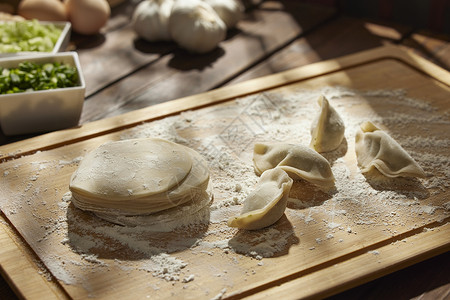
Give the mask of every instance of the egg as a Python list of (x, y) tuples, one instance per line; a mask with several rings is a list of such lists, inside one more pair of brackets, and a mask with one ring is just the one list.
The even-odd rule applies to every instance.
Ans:
[(68, 19), (65, 7), (63, 3), (58, 0), (23, 0), (19, 3), (18, 10), (18, 14), (23, 17), (27, 19), (37, 19), (43, 21), (67, 21)]
[(68, 0), (65, 2), (66, 10), (69, 16), (69, 19), (72, 25), (72, 29), (76, 32), (82, 34), (89, 35), (98, 33), (108, 20), (110, 15), (110, 6), (106, 0)]

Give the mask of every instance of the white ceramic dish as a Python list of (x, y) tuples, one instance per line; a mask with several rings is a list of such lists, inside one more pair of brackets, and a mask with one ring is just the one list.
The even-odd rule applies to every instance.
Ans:
[(57, 62), (66, 63), (75, 67), (78, 72), (79, 82), (77, 87), (64, 88), (9, 94), (0, 94), (0, 125), (2, 130), (5, 135), (14, 135), (30, 133), (45, 132), (72, 127), (78, 125), (84, 101), (85, 89), (85, 83), (81, 69), (77, 53), (73, 52), (63, 52), (61, 53), (44, 55), (20, 56), (0, 58), (0, 67), (7, 68), (14, 68), (18, 66), (20, 62), (28, 61), (38, 63), (49, 63)]
[[(57, 22), (39, 21), (42, 25), (50, 24), (54, 25), (62, 30), (60, 35), (52, 51), (50, 52), (33, 52), (27, 51), (12, 53), (4, 53), (0, 52), (0, 58), (4, 57), (8, 57), (22, 55), (44, 55), (52, 53), (56, 53), (65, 51), (69, 45), (71, 33), (71, 22)], [(13, 21), (5, 21), (0, 23), (11, 22)]]

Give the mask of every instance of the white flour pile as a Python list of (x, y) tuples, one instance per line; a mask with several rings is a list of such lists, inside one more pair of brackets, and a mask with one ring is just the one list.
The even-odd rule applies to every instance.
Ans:
[[(58, 241), (55, 249), (63, 246), (65, 250), (51, 251), (36, 251), (52, 274), (67, 284), (80, 284), (89, 290), (89, 286), (77, 270), (82, 269), (84, 273), (118, 268), (125, 274), (138, 271), (148, 273), (155, 277), (189, 286), (202, 274), (194, 273), (197, 266), (186, 261), (186, 251), (199, 258), (222, 255), (230, 267), (217, 270), (214, 276), (225, 278), (236, 268), (243, 257), (256, 258), (255, 270), (244, 270), (251, 273), (270, 266), (265, 259), (288, 252), (290, 247), (303, 247), (308, 251), (318, 251), (322, 247), (337, 247), (348, 239), (357, 239), (358, 232), (369, 228), (381, 232), (387, 236), (398, 234), (399, 227), (404, 231), (423, 226), (429, 222), (441, 221), (449, 216), (450, 202), (441, 203), (438, 196), (447, 192), (450, 184), (449, 133), (450, 118), (448, 113), (442, 114), (422, 100), (409, 98), (404, 90), (357, 91), (339, 87), (328, 87), (321, 90), (299, 90), (292, 94), (265, 93), (238, 99), (236, 105), (223, 105), (190, 112), (135, 127), (122, 133), (121, 138), (159, 137), (191, 147), (204, 156), (209, 162), (214, 192), (214, 201), (209, 210), (168, 223), (149, 226), (123, 227), (105, 222), (73, 207), (68, 192), (56, 203), (39, 196), (46, 187), (39, 186), (40, 172), (51, 169), (56, 178), (59, 169), (67, 167), (75, 168), (80, 160), (79, 156), (65, 160), (33, 162), (33, 169), (37, 171), (24, 183), (17, 199), (1, 204), (1, 208), (12, 220), (25, 206), (32, 207), (26, 211), (43, 224), (43, 232), (32, 245), (38, 248), (43, 241)], [(303, 182), (295, 183), (285, 216), (278, 224), (258, 232), (247, 232), (227, 227), (226, 219), (239, 213), (243, 201), (258, 180), (253, 170), (252, 159), (253, 143), (263, 141), (272, 142), (279, 141), (308, 145), (310, 140), (310, 125), (319, 108), (315, 101), (322, 92), (346, 122), (346, 141), (335, 152), (323, 154), (331, 163), (336, 182), (336, 191), (327, 194)], [(389, 132), (414, 158), (424, 169), (428, 177), (420, 180), (402, 178), (377, 181), (360, 173), (354, 161), (354, 136), (359, 124), (368, 120), (394, 131)], [(45, 206), (54, 217), (43, 220), (34, 211), (34, 206)], [(20, 159), (3, 172), (3, 177), (13, 176), (20, 164)], [(448, 129), (440, 136), (429, 136), (429, 130), (441, 126)], [(312, 234), (309, 228), (316, 228), (310, 243), (299, 241)], [(413, 134), (403, 135), (403, 129), (417, 128), (417, 134)], [(222, 298), (229, 288), (223, 288), (217, 296)], [(364, 109), (365, 114), (355, 114), (356, 108)], [(70, 259), (63, 255), (66, 250), (73, 254)], [(395, 110), (381, 108), (396, 106)], [(55, 195), (63, 191), (54, 191)]]

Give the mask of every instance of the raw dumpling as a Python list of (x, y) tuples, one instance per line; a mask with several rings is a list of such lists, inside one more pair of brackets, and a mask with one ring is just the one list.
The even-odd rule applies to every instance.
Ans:
[(287, 173), (280, 168), (275, 168), (266, 171), (262, 174), (254, 191), (245, 199), (243, 208), (241, 213), (238, 217), (233, 217), (228, 220), (228, 226), (251, 230), (257, 230), (272, 225), (282, 217), (286, 208), (288, 197), (293, 181), (288, 175)]
[(358, 164), (363, 172), (368, 172), (375, 168), (387, 177), (397, 177), (401, 176), (418, 177), (425, 177), (425, 174), (423, 170), (414, 160), (393, 138), (370, 122), (365, 122), (360, 127), (356, 134), (355, 141), (355, 148)]
[(314, 149), (318, 152), (326, 152), (334, 150), (338, 148), (342, 141), (344, 137), (345, 127), (343, 120), (333, 107), (329, 103), (327, 99), (323, 95), (319, 97), (318, 102), (321, 107), (320, 113), (314, 121), (311, 127), (311, 133), (312, 137), (311, 140), (310, 147)]
[(69, 187), (72, 193), (72, 199), (75, 206), (81, 209), (91, 211), (100, 215), (108, 214), (126, 216), (147, 215), (178, 206), (189, 201), (197, 201), (199, 197), (205, 193), (209, 183), (209, 171), (206, 161), (196, 152), (190, 148), (161, 139), (150, 138), (146, 139), (133, 139), (106, 143), (86, 155), (72, 176)]
[(329, 163), (325, 158), (315, 151), (305, 146), (282, 143), (266, 144), (258, 143), (254, 145), (253, 161), (256, 173), (259, 175), (265, 171), (277, 167), (279, 167), (286, 171), (291, 178), (296, 179), (302, 179), (324, 188), (329, 188), (334, 186), (334, 177)]

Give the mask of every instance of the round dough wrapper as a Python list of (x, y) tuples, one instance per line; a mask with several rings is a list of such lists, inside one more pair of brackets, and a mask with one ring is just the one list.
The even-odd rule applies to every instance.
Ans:
[(210, 181), (206, 190), (200, 191), (200, 190), (193, 194), (190, 200), (177, 206), (154, 213), (146, 215), (126, 215), (114, 213), (97, 212), (95, 213), (98, 217), (115, 224), (126, 226), (145, 226), (147, 231), (153, 229), (156, 231), (170, 231), (175, 227), (188, 224), (199, 223), (209, 220), (210, 212), (210, 205), (213, 199), (212, 186)]
[(69, 188), (72, 192), (74, 205), (81, 209), (96, 212), (127, 215), (144, 215), (174, 207), (190, 200), (198, 191), (193, 190), (205, 190), (209, 179), (209, 171), (206, 161), (196, 152), (190, 148), (161, 139), (151, 138), (147, 139), (137, 139), (111, 142), (104, 144), (87, 155), (72, 176)]

